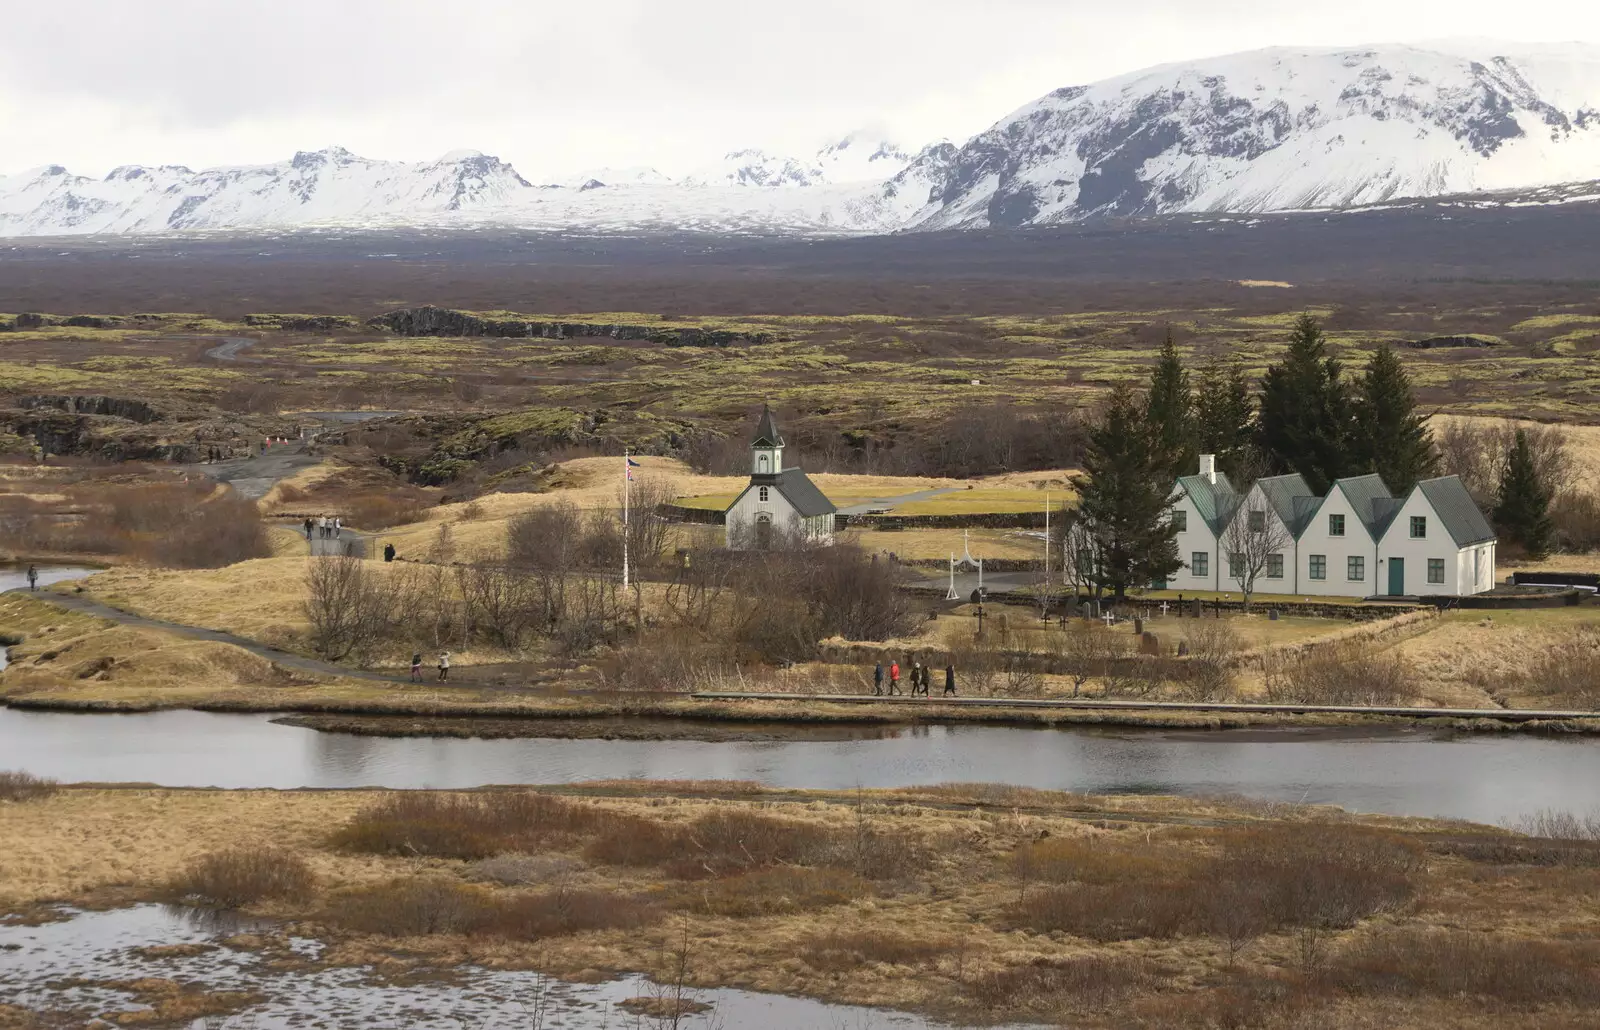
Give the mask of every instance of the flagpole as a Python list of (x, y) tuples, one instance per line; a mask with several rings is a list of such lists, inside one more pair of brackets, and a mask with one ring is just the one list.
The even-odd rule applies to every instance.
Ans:
[(625, 448), (624, 463), (624, 521), (622, 586), (625, 591), (629, 586), (629, 557), (628, 553), (629, 501), (631, 478), (631, 469), (629, 453)]
[(1042, 610), (1044, 617), (1048, 620), (1048, 606), (1050, 591), (1050, 566), (1051, 548), (1050, 525), (1050, 493), (1047, 489), (1045, 503), (1044, 562), (1044, 588), (1042, 592)]

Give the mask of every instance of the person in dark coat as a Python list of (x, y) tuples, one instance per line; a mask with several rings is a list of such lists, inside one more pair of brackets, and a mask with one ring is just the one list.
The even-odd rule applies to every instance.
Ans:
[(392, 562), (396, 554), (396, 550), (393, 544), (390, 543), (385, 545), (383, 553), (385, 562)]
[(922, 669), (922, 694), (925, 698), (930, 696), (931, 684), (932, 668), (930, 664), (925, 664)]
[(304, 522), (304, 526), (306, 537), (308, 541), (312, 539), (314, 524), (312, 517), (308, 516)]
[(910, 683), (910, 696), (915, 697), (920, 694), (921, 684), (921, 667), (920, 663), (914, 661), (910, 663), (910, 671), (909, 675)]
[(953, 663), (946, 665), (945, 673), (944, 696), (954, 696), (957, 692)]
[(875, 666), (874, 673), (873, 692), (875, 696), (882, 696), (883, 692), (884, 668), (880, 660)]
[(26, 577), (29, 585), (30, 591), (37, 591), (38, 572), (35, 565), (30, 564), (26, 573)]
[(422, 678), (422, 654), (419, 652), (414, 652), (411, 661), (411, 680), (414, 682), (421, 682)]

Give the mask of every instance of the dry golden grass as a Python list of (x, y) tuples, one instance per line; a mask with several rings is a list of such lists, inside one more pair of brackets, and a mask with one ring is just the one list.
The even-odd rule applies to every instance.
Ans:
[[(958, 557), (962, 556), (964, 543), (969, 546), (973, 556), (981, 560), (1002, 559), (1042, 559), (1043, 540), (1018, 531), (997, 529), (969, 529), (964, 542), (963, 530), (918, 528), (894, 531), (852, 531), (852, 535), (862, 546), (879, 553), (891, 553), (908, 560), (947, 560), (952, 553)], [(942, 570), (933, 569), (923, 572), (928, 577), (938, 576)]]
[(1549, 699), (1523, 694), (1520, 686), (1521, 676), (1554, 646), (1572, 637), (1577, 627), (1600, 622), (1600, 614), (1588, 607), (1445, 613), (1427, 632), (1399, 643), (1395, 648), (1409, 663), (1419, 677), (1423, 692), (1433, 703), (1515, 707), (1548, 707)]
[[(588, 978), (597, 970), (637, 970), (668, 978), (682, 946), (690, 985), (743, 987), (971, 1019), (1005, 1018), (1046, 1002), (1050, 1017), (1103, 1028), (1140, 1005), (1170, 1006), (1178, 1015), (1148, 1025), (1199, 1026), (1183, 1010), (1208, 1010), (1234, 979), (1274, 977), (1305, 988), (1296, 931), (1266, 929), (1233, 949), (1209, 932), (1139, 936), (1113, 943), (1013, 928), (1019, 900), (1069, 889), (1096, 890), (1183, 870), (1235, 868), (1216, 860), (1243, 854), (1247, 875), (1262, 848), (1311, 839), (1382, 844), (1404, 857), (1428, 849), (1426, 872), (1397, 870), (1421, 897), (1321, 938), (1339, 976), (1363, 975), (1377, 954), (1368, 943), (1455, 928), (1548, 949), (1552, 961), (1566, 960), (1571, 942), (1594, 934), (1595, 914), (1569, 900), (1588, 853), (1547, 851), (1562, 863), (1550, 868), (1465, 857), (1517, 839), (1499, 831), (1414, 820), (1344, 817), (1309, 808), (1243, 809), (1216, 801), (1147, 797), (1106, 798), (974, 785), (852, 792), (761, 791), (739, 784), (719, 799), (710, 783), (680, 794), (667, 785), (619, 784), (563, 787), (564, 828), (537, 845), (546, 867), (560, 869), (561, 891), (481, 882), (473, 862), (433, 857), (376, 856), (330, 846), (330, 833), (394, 793), (377, 791), (292, 792), (69, 788), (44, 801), (0, 808), (0, 912), (49, 901), (106, 904), (153, 896), (205, 854), (241, 848), (278, 849), (303, 859), (316, 881), (308, 895), (260, 902), (252, 911), (297, 920), (296, 932), (322, 937), (334, 964), (373, 964), (390, 971), (467, 963)], [(660, 868), (583, 860), (584, 841), (613, 823), (678, 835), (695, 827), (786, 828), (781, 839), (828, 840), (848, 846), (818, 859), (803, 851), (758, 870), (681, 881)], [(1353, 981), (1334, 997), (1310, 989), (1303, 1003), (1333, 1016), (1364, 1012), (1360, 1025), (1475, 1026), (1453, 999), (1461, 985), (1435, 991), (1427, 968), (1417, 968), (1413, 999), (1398, 1022), (1383, 991)], [(861, 836), (908, 845), (917, 860), (892, 865), (877, 883), (825, 872)], [(1568, 1025), (1577, 997), (1511, 995), (1515, 1027)], [(429, 889), (429, 912), (407, 909), (406, 885)], [(402, 941), (357, 925), (421, 929)], [(471, 902), (459, 927), (441, 903)], [(1468, 990), (1519, 991), (1503, 978)], [(506, 792), (472, 792), (490, 810)], [(1017, 862), (1024, 847), (1042, 861)], [(1344, 864), (1342, 850), (1320, 860)]]
[[(1594, 486), (1600, 483), (1600, 426), (1591, 425), (1561, 424), (1560, 428), (1567, 438), (1569, 450), (1574, 461), (1580, 482), (1574, 485)], [(1506, 419), (1484, 416), (1452, 415), (1435, 415), (1428, 423), (1436, 432), (1446, 425), (1496, 426), (1503, 425)], [(1515, 426), (1530, 428), (1545, 428), (1547, 424), (1526, 420), (1510, 419)]]

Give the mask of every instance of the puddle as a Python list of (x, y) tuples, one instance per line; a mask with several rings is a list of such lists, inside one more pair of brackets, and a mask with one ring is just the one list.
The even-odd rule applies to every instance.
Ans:
[[(253, 992), (265, 999), (236, 1014), (198, 1019), (186, 1025), (207, 1030), (264, 1030), (268, 1028), (428, 1028), (612, 1030), (673, 1025), (619, 1008), (626, 999), (659, 996), (663, 990), (638, 975), (600, 984), (572, 984), (536, 974), (465, 967), (386, 978), (370, 967), (318, 966), (322, 945), (314, 940), (274, 935), (275, 946), (260, 953), (234, 949), (223, 943), (229, 934), (263, 929), (248, 922), (215, 927), (164, 906), (142, 905), (120, 910), (79, 913), (69, 920), (35, 927), (0, 927), (0, 1002), (78, 1019), (140, 1008), (131, 993), (83, 981), (127, 981), (160, 977), (213, 992)], [(731, 1030), (755, 1026), (765, 1030), (829, 1030), (950, 1029), (910, 1014), (729, 989), (688, 991), (691, 1001), (710, 1007), (675, 1022), (681, 1030)]]

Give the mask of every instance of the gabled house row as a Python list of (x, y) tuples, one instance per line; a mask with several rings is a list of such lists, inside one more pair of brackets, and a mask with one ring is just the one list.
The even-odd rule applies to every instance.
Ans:
[(1216, 468), (1213, 455), (1202, 455), (1197, 475), (1180, 477), (1174, 490), (1172, 517), (1179, 527), (1177, 543), (1184, 566), (1164, 584), (1174, 590), (1239, 591), (1241, 555), (1228, 545), (1230, 527), (1238, 519), (1246, 520), (1232, 538), (1244, 530), (1281, 544), (1269, 553), (1253, 587), (1263, 593), (1359, 597), (1379, 596), (1470, 595), (1490, 590), (1495, 582), (1496, 534), (1456, 475), (1420, 481), (1403, 497), (1396, 497), (1375, 473), (1337, 480), (1324, 496), (1313, 493), (1299, 474), (1261, 478), (1242, 497)]

